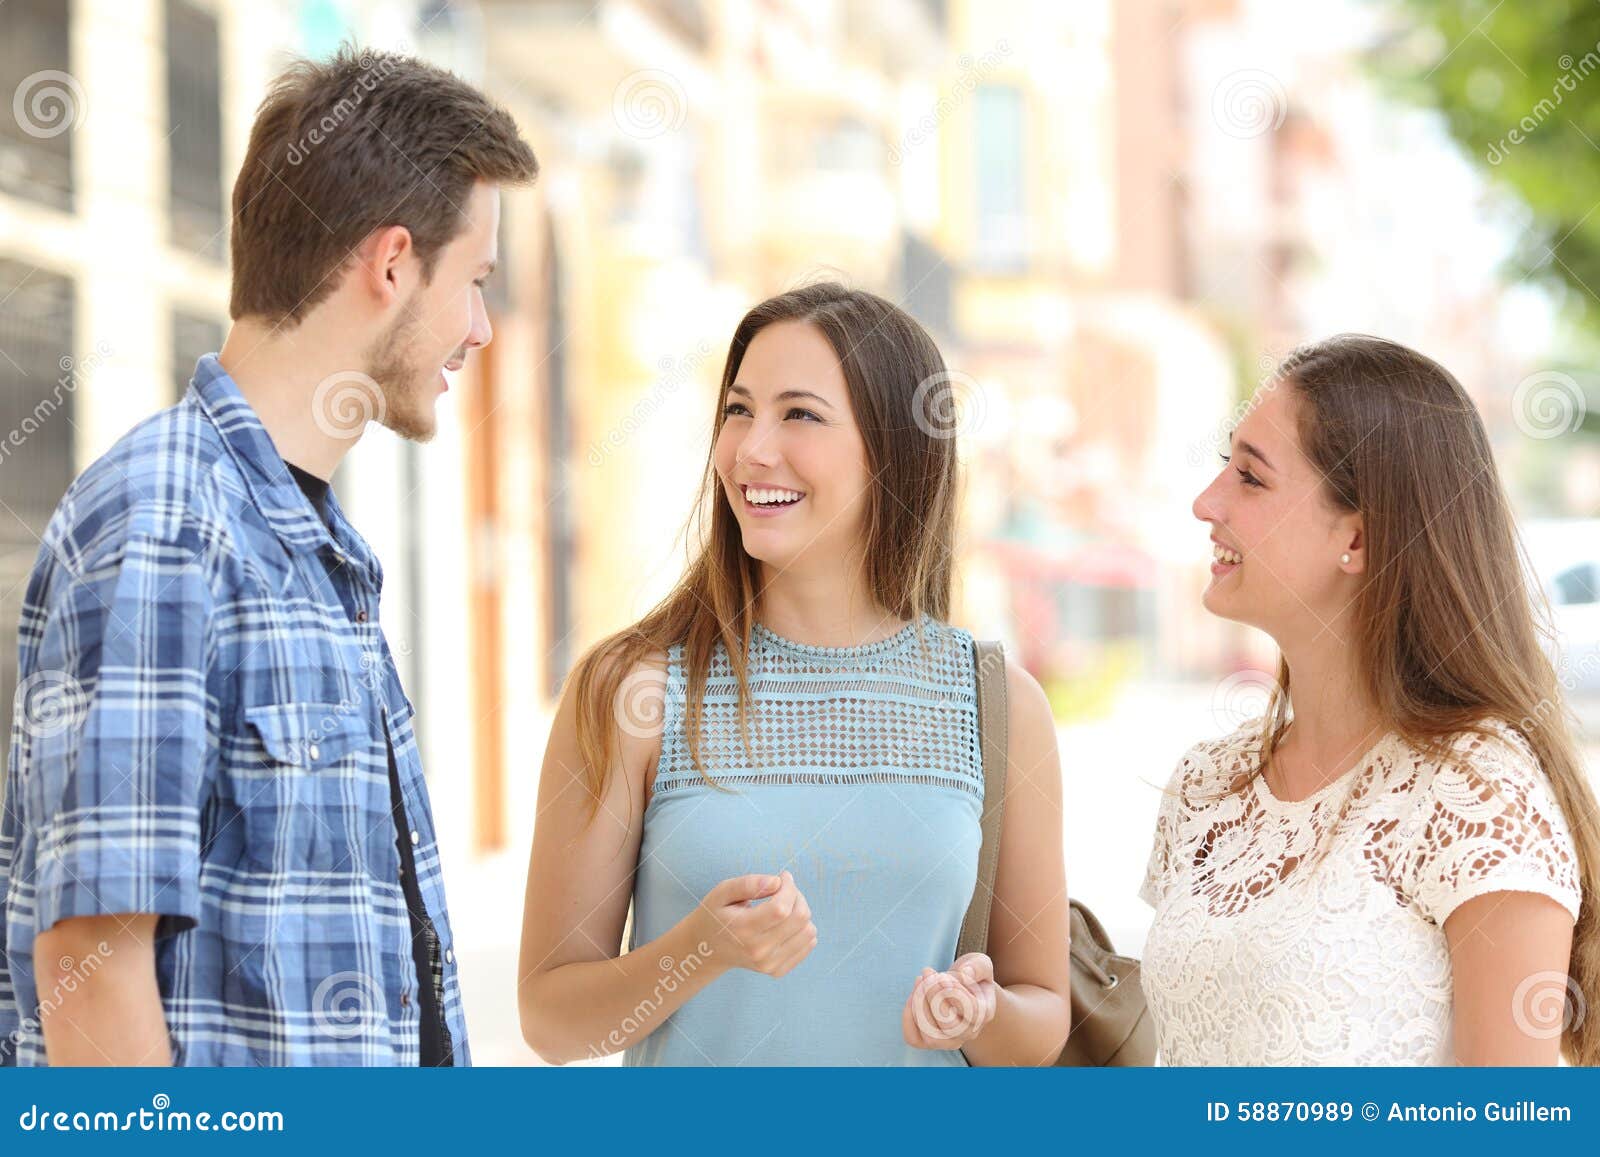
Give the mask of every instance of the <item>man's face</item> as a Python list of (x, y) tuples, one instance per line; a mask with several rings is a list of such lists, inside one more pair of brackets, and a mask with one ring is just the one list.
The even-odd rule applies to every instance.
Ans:
[(439, 252), (431, 281), (418, 285), (401, 307), (401, 315), (366, 352), (367, 373), (383, 391), (382, 423), (402, 437), (421, 442), (431, 439), (436, 430), (436, 401), (449, 388), (442, 370), (460, 370), (468, 350), (487, 345), (493, 336), (482, 294), (482, 285), (496, 264), (500, 205), (498, 186), (478, 181), (462, 206), (466, 227)]

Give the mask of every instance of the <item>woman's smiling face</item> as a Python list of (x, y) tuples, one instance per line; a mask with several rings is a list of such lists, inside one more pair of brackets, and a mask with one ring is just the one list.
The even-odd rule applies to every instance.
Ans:
[(798, 320), (765, 325), (749, 343), (734, 381), (723, 400), (723, 418), (714, 449), (715, 469), (741, 530), (744, 548), (752, 557), (778, 568), (790, 567), (803, 555), (841, 563), (859, 542), (871, 486), (865, 447), (852, 410), (848, 387), (834, 347), (816, 326)]
[(1330, 499), (1321, 473), (1302, 450), (1298, 434), (1299, 402), (1294, 384), (1276, 380), (1258, 392), (1248, 413), (1233, 432), (1229, 457), (1211, 484), (1194, 500), (1193, 513), (1212, 527), (1212, 577), (1203, 595), (1204, 606), (1214, 614), (1258, 627), (1279, 640), (1316, 637), (1346, 611), (1354, 594), (1353, 579), (1364, 566), (1359, 514), (1338, 508)]

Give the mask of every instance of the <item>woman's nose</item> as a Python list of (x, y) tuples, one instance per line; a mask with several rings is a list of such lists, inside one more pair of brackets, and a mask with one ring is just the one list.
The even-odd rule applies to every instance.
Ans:
[(748, 463), (765, 466), (775, 459), (775, 439), (771, 430), (753, 422), (736, 451), (736, 461), (741, 464)]

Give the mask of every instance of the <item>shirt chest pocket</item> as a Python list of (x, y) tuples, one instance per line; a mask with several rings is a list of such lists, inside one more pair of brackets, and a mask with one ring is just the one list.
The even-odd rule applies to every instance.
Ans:
[(382, 859), (384, 842), (393, 847), (386, 749), (375, 732), (376, 724), (345, 704), (297, 703), (251, 707), (244, 710), (245, 734), (233, 774), (234, 793), (246, 833), (246, 855), (255, 865), (275, 871), (335, 873), (365, 872), (375, 853)]

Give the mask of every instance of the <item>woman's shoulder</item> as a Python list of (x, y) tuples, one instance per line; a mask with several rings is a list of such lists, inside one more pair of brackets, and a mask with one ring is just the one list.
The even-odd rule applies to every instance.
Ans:
[(1257, 760), (1265, 726), (1265, 718), (1256, 716), (1237, 723), (1233, 729), (1221, 735), (1196, 742), (1185, 751), (1179, 763), (1179, 771), (1186, 771), (1186, 778), (1197, 781), (1202, 781), (1236, 772), (1241, 764), (1252, 764)]
[(562, 692), (555, 724), (576, 731), (580, 713), (596, 719), (607, 717), (625, 751), (659, 742), (669, 675), (673, 660), (669, 649), (646, 645), (642, 650), (620, 634), (601, 641), (580, 659)]
[(1181, 756), (1170, 778), (1167, 791), (1170, 797), (1186, 806), (1196, 806), (1222, 798), (1252, 774), (1258, 765), (1265, 720), (1258, 716), (1239, 722), (1230, 732), (1193, 743)]
[(1534, 891), (1552, 896), (1577, 918), (1582, 900), (1578, 855), (1572, 831), (1537, 752), (1521, 728), (1503, 720), (1482, 719), (1450, 738), (1442, 755), (1407, 745), (1413, 755), (1415, 809), (1400, 830), (1411, 835), (1405, 858), (1407, 879), (1424, 911), (1441, 926), (1459, 903), (1490, 891)]
[(1471, 809), (1498, 799), (1497, 806), (1531, 799), (1542, 803), (1550, 791), (1548, 778), (1535, 749), (1521, 729), (1500, 718), (1486, 717), (1449, 738), (1442, 755), (1407, 742), (1403, 745), (1414, 773), (1414, 790), (1454, 810)]
[(1462, 776), (1498, 781), (1503, 779), (1532, 780), (1542, 775), (1537, 756), (1526, 738), (1519, 730), (1496, 718), (1484, 717), (1466, 728), (1431, 741), (1411, 739), (1397, 731), (1390, 734), (1388, 753), (1393, 764), (1394, 785), (1397, 789), (1401, 780), (1410, 780), (1418, 791), (1431, 791), (1437, 781), (1451, 777)]
[[(982, 640), (970, 629), (930, 614), (925, 614), (920, 621), (912, 621), (909, 625), (914, 635), (919, 632), (929, 643), (940, 648), (972, 650)], [(1001, 651), (1007, 650), (1002, 646)]]
[[(920, 618), (911, 620), (894, 636), (877, 645), (882, 651), (880, 670), (922, 680), (929, 680), (945, 687), (950, 694), (971, 693), (983, 673), (978, 646), (982, 641), (975, 633), (967, 628), (925, 612)], [(1009, 650), (1002, 645), (999, 650), (1008, 671), (1013, 662)], [(895, 640), (904, 637), (904, 644), (897, 644)]]

